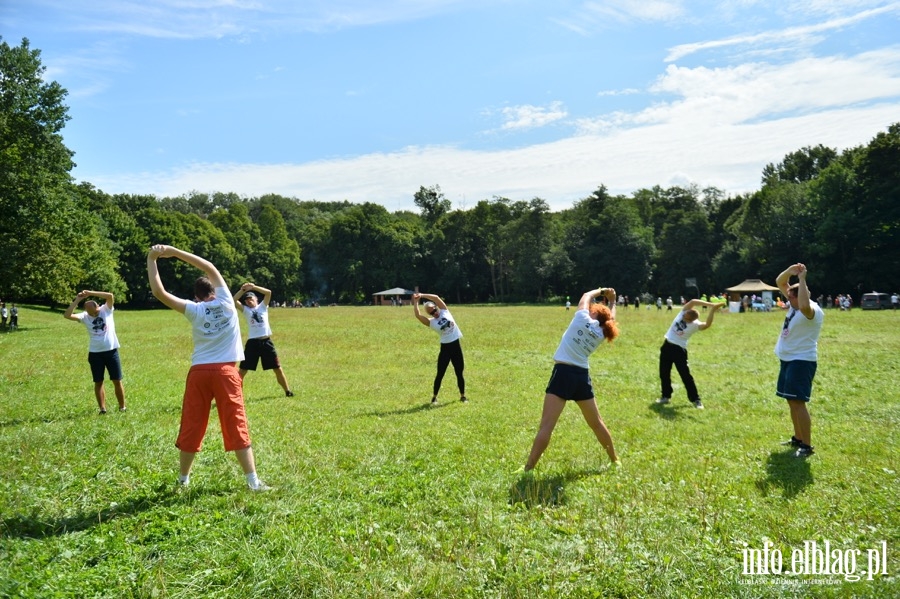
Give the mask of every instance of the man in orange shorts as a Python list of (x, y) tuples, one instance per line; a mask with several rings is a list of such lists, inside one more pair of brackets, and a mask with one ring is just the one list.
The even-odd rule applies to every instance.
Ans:
[[(187, 378), (183, 400), (180, 429), (176, 444), (180, 451), (180, 471), (178, 486), (189, 485), (191, 468), (196, 454), (200, 451), (207, 427), (212, 400), (215, 400), (226, 451), (234, 451), (251, 491), (267, 491), (271, 488), (258, 478), (246, 419), (241, 380), (234, 363), (244, 359), (238, 318), (231, 294), (222, 276), (214, 265), (200, 257), (168, 245), (154, 245), (148, 252), (147, 265), (150, 288), (154, 296), (168, 307), (185, 315), (191, 323), (193, 331), (193, 344), (192, 365)], [(202, 271), (206, 275), (197, 279), (194, 288), (196, 301), (184, 300), (169, 293), (162, 284), (157, 265), (157, 258), (177, 258)]]

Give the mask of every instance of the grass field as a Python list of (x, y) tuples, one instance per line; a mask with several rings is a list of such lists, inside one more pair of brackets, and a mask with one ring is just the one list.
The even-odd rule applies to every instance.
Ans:
[[(259, 474), (278, 490), (262, 495), (247, 491), (235, 458), (225, 453), (214, 415), (187, 493), (172, 493), (178, 465), (174, 442), (191, 345), (187, 320), (172, 311), (116, 311), (129, 411), (98, 417), (86, 358), (87, 336), (81, 326), (43, 308), (20, 309), (20, 330), (0, 337), (0, 597), (688, 597), (900, 597), (900, 481), (899, 404), (900, 312), (827, 311), (812, 405), (814, 457), (798, 461), (780, 443), (792, 434), (786, 403), (773, 394), (778, 362), (772, 351), (784, 315), (777, 313), (719, 314), (714, 326), (691, 340), (691, 365), (707, 409), (689, 406), (677, 376), (673, 404), (658, 407), (657, 348), (673, 313), (629, 310), (619, 312), (621, 337), (592, 356), (591, 367), (598, 404), (625, 466), (615, 472), (573, 405), (566, 410), (532, 480), (516, 473), (531, 448), (554, 350), (572, 314), (559, 307), (451, 307), (463, 333), (469, 404), (459, 404), (451, 368), (437, 407), (428, 407), (439, 338), (416, 321), (410, 308), (273, 309), (270, 318), (286, 374), (297, 396), (286, 399), (271, 372), (249, 373), (244, 386)], [(745, 555), (765, 549), (772, 569), (781, 554), (783, 573), (745, 574)], [(793, 569), (810, 569), (811, 542), (826, 553), (830, 573), (787, 574)], [(888, 572), (869, 575), (870, 559)], [(108, 405), (116, 406), (108, 383)]]

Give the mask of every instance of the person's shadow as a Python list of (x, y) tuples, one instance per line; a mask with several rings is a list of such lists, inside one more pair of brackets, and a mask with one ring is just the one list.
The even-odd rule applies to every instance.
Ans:
[(429, 402), (424, 404), (419, 404), (406, 408), (382, 411), (371, 411), (360, 414), (363, 416), (373, 416), (377, 417), (407, 415), (421, 412), (425, 412), (442, 408), (452, 405), (451, 403), (437, 403), (433, 404)]
[(178, 494), (171, 485), (162, 484), (129, 498), (118, 504), (111, 504), (108, 508), (83, 511), (69, 516), (59, 517), (45, 516), (34, 511), (30, 514), (19, 514), (0, 519), (0, 537), (27, 539), (42, 539), (86, 530), (111, 520), (133, 516), (145, 511), (184, 502), (191, 502), (200, 495), (219, 494), (227, 493), (227, 489), (206, 489), (200, 490), (188, 489)]
[(768, 458), (766, 466), (767, 476), (757, 481), (756, 486), (764, 497), (780, 488), (783, 498), (792, 499), (813, 482), (813, 478), (807, 458), (800, 458), (794, 457), (795, 449), (773, 451)]
[(529, 509), (536, 506), (553, 507), (564, 505), (567, 501), (566, 492), (566, 484), (585, 477), (601, 473), (604, 469), (594, 469), (543, 477), (539, 475), (525, 473), (521, 474), (518, 479), (509, 490), (509, 505), (523, 504)]

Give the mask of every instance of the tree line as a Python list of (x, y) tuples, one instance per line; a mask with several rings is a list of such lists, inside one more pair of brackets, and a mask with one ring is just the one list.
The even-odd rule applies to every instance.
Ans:
[[(371, 293), (398, 286), (434, 291), (454, 302), (551, 302), (603, 283), (631, 296), (715, 294), (750, 277), (772, 282), (787, 263), (802, 261), (810, 267), (809, 283), (815, 295), (900, 290), (900, 123), (891, 124), (866, 144), (839, 152), (821, 145), (799, 149), (763, 169), (759, 191), (731, 196), (714, 187), (649, 187), (627, 194), (610, 194), (603, 184), (567, 209), (552, 212), (545, 198), (517, 202), (500, 196), (481, 200), (471, 209), (454, 209), (438, 185), (422, 186), (412, 194), (417, 211), (389, 211), (379, 204), (306, 200), (273, 195), (248, 198), (232, 193), (191, 193), (177, 197), (108, 194), (86, 182), (72, 181), (73, 153), (64, 146), (61, 132), (69, 118), (64, 89), (57, 82), (44, 82), (40, 54), (25, 40), (16, 48), (0, 40), (0, 242), (5, 258), (0, 261), (0, 298), (65, 303), (81, 288), (109, 289), (121, 303), (144, 304), (150, 296), (146, 275), (146, 251), (152, 243), (168, 243), (211, 259), (234, 286), (247, 280), (272, 289), (276, 301), (306, 300), (355, 304), (371, 302)], [(189, 297), (195, 272), (168, 260), (160, 265), (173, 290)]]

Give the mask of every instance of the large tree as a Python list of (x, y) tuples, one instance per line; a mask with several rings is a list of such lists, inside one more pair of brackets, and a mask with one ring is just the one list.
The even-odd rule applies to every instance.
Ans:
[(0, 216), (0, 245), (6, 254), (0, 264), (0, 296), (17, 298), (42, 298), (60, 302), (68, 300), (78, 286), (100, 287), (113, 292), (125, 290), (115, 269), (116, 253), (106, 237), (103, 223), (80, 204), (69, 174), (74, 165), (72, 152), (64, 145), (61, 132), (69, 117), (63, 101), (67, 93), (57, 82), (44, 82), (39, 50), (32, 50), (27, 38), (17, 47), (12, 47), (0, 38)]

